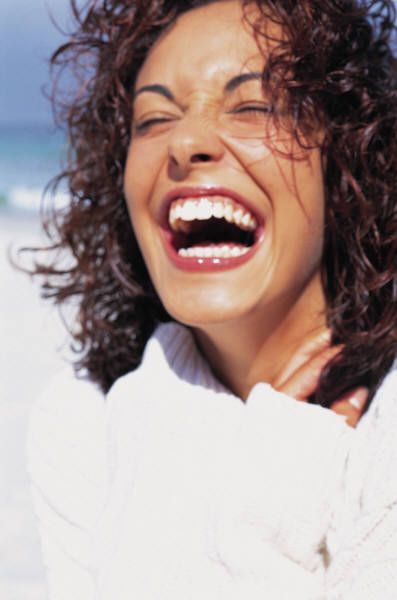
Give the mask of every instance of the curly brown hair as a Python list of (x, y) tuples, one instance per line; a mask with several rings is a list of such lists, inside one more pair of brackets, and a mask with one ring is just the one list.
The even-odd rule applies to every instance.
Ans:
[[(319, 127), (325, 132), (321, 150), (325, 159), (326, 215), (322, 273), (333, 343), (345, 345), (341, 354), (323, 372), (315, 401), (328, 407), (336, 397), (360, 384), (370, 388), (370, 401), (397, 353), (397, 286), (397, 110), (395, 58), (393, 52), (395, 9), (392, 0), (241, 0), (244, 6), (254, 2), (260, 13), (253, 26), (258, 39), (267, 35), (263, 25), (267, 19), (280, 24), (285, 35), (273, 45), (263, 75), (263, 84), (275, 99), (282, 94), (292, 120), (291, 132), (300, 142)], [(71, 0), (76, 28), (66, 43), (55, 52), (50, 61), (57, 77), (64, 68), (71, 69), (77, 83), (72, 94), (54, 93), (57, 121), (67, 126), (70, 148), (67, 167), (53, 182), (54, 188), (63, 180), (67, 181), (71, 200), (67, 209), (49, 212), (44, 225), (52, 241), (47, 251), (56, 253), (49, 262), (36, 264), (35, 273), (44, 276), (43, 293), (61, 303), (74, 296), (79, 299), (78, 328), (72, 332), (80, 354), (76, 365), (106, 392), (117, 378), (139, 365), (145, 344), (158, 322), (171, 320), (154, 290), (134, 236), (123, 195), (123, 175), (131, 129), (131, 94), (138, 71), (159, 34), (182, 13), (215, 0), (91, 0), (81, 9)], [(64, 250), (73, 256), (73, 264), (66, 269), (57, 261)]]

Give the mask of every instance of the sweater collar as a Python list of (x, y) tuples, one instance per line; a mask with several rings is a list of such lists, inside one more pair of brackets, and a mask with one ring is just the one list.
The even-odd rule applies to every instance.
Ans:
[[(144, 361), (149, 353), (157, 355), (157, 362), (168, 366), (177, 378), (191, 384), (203, 387), (215, 392), (233, 396), (232, 392), (225, 387), (214, 375), (208, 363), (200, 352), (195, 341), (193, 334), (188, 328), (175, 322), (169, 322), (158, 326), (146, 347), (144, 355)], [(241, 402), (240, 398), (235, 398)]]
[[(200, 402), (208, 401), (211, 406), (217, 405), (219, 409), (223, 405), (227, 411), (238, 412), (247, 410), (250, 399), (256, 387), (268, 384), (259, 384), (252, 389), (250, 394), (245, 402), (239, 397), (235, 395), (216, 378), (208, 363), (199, 350), (192, 333), (187, 327), (175, 322), (168, 322), (158, 326), (146, 346), (141, 365), (142, 370), (146, 368), (150, 371), (144, 375), (156, 385), (160, 385), (171, 391), (177, 385), (189, 385), (191, 393), (199, 392)], [(203, 395), (199, 390), (207, 389), (207, 394)]]

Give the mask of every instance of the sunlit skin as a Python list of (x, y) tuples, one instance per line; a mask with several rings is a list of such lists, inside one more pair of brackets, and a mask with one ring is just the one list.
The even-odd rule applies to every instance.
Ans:
[[(134, 230), (153, 283), (167, 311), (178, 321), (191, 327), (199, 345), (218, 377), (238, 396), (245, 400), (255, 382), (266, 381), (298, 397), (296, 383), (303, 381), (298, 369), (308, 368), (310, 360), (321, 355), (323, 364), (329, 343), (326, 332), (325, 303), (321, 280), (324, 220), (324, 194), (321, 152), (318, 146), (304, 153), (282, 126), (276, 127), (273, 119), (271, 103), (263, 94), (260, 78), (267, 57), (258, 48), (250, 27), (244, 20), (239, 0), (225, 0), (186, 12), (154, 45), (142, 67), (135, 85), (132, 133), (125, 173), (125, 194)], [(171, 189), (186, 187), (226, 187), (247, 198), (265, 223), (264, 237), (256, 253), (247, 263), (231, 269), (212, 272), (190, 272), (176, 267), (166, 253), (159, 226), (164, 197)], [(299, 161), (280, 156), (277, 149), (299, 154)], [(250, 78), (235, 80), (241, 74), (251, 74)], [(308, 342), (311, 351), (301, 350)]]

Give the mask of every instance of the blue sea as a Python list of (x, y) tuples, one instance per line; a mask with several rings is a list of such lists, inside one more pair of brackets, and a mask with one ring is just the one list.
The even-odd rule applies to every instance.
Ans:
[[(46, 185), (61, 169), (61, 161), (65, 158), (67, 150), (65, 135), (61, 132), (55, 130), (53, 126), (37, 124), (21, 125), (6, 125), (0, 124), (0, 211), (31, 212), (37, 213), (39, 211), (43, 193)], [(65, 193), (61, 191), (53, 201), (60, 205), (65, 201), (66, 197)]]

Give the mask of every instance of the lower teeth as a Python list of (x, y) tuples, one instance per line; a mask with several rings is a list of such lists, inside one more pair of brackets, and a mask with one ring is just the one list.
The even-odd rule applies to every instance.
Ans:
[(244, 246), (236, 246), (225, 245), (223, 246), (200, 246), (188, 248), (182, 248), (178, 250), (178, 254), (182, 257), (197, 258), (232, 258), (241, 256), (248, 252), (249, 248)]

